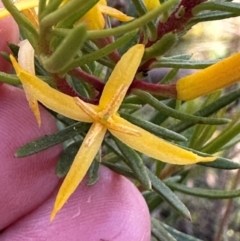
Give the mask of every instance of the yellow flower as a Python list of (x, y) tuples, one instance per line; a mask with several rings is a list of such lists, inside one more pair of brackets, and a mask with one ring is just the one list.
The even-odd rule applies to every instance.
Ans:
[(85, 22), (89, 30), (99, 30), (104, 28), (105, 24), (105, 20), (103, 14), (106, 14), (123, 22), (129, 21), (133, 19), (133, 17), (130, 17), (124, 14), (116, 9), (112, 8), (107, 6), (107, 4), (105, 0), (100, 0), (97, 4), (80, 19), (80, 22)]
[(160, 6), (160, 1), (158, 0), (144, 0), (145, 5), (148, 11), (150, 11), (156, 8), (156, 7)]
[(240, 53), (237, 53), (205, 69), (191, 75), (181, 78), (176, 84), (177, 94), (177, 98), (184, 101), (194, 99), (201, 96), (209, 94), (214, 91), (218, 90), (231, 85), (239, 81), (240, 79)]
[[(128, 16), (121, 12), (116, 9), (107, 6), (107, 4), (105, 0), (101, 0), (91, 8), (79, 21), (80, 22), (85, 22), (89, 30), (99, 30), (104, 28), (105, 24), (105, 20), (103, 14), (106, 14), (123, 22), (132, 20), (134, 18), (129, 16)], [(37, 0), (22, 0), (14, 4), (16, 8), (18, 8), (19, 11), (23, 11), (31, 9), (38, 6), (39, 1)], [(2, 8), (4, 9), (0, 9), (0, 18), (3, 18), (9, 15), (9, 13), (6, 9)], [(23, 12), (26, 16), (27, 17), (31, 20), (33, 19), (30, 14)], [(70, 0), (63, 0), (62, 4), (64, 4)], [(35, 20), (34, 23), (35, 25)]]
[(32, 74), (26, 71), (17, 63), (15, 59), (11, 56), (11, 60), (18, 76), (22, 83), (27, 95), (30, 93), (31, 97), (40, 102), (48, 108), (53, 110), (67, 117), (83, 122), (91, 122), (93, 123), (86, 136), (62, 185), (57, 196), (53, 211), (51, 215), (51, 220), (55, 217), (56, 213), (60, 210), (77, 187), (85, 175), (100, 147), (107, 130), (118, 139), (132, 148), (147, 155), (167, 163), (177, 164), (181, 165), (186, 164), (191, 164), (199, 162), (207, 162), (215, 160), (215, 157), (201, 157), (189, 151), (180, 148), (150, 133), (139, 127), (132, 124), (119, 116), (117, 112), (135, 75), (141, 61), (144, 51), (144, 45), (138, 44), (128, 50), (128, 52), (122, 56), (121, 60), (118, 62), (106, 84), (98, 105), (87, 104), (78, 98), (73, 98), (55, 90)]
[[(15, 7), (20, 11), (22, 11), (28, 9), (32, 9), (37, 6), (38, 6), (39, 0), (23, 0), (19, 1), (18, 0), (15, 4), (14, 2)], [(4, 8), (0, 8), (0, 19), (5, 17), (9, 15), (9, 12)]]

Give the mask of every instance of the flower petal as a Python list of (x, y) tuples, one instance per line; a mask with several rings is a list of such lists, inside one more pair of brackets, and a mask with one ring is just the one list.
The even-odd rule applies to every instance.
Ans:
[(160, 6), (160, 1), (158, 0), (144, 0), (145, 5), (148, 11), (150, 11), (159, 6)]
[(26, 39), (25, 39), (18, 44), (20, 48), (19, 47), (18, 56), (18, 62), (22, 69), (26, 70), (28, 72), (33, 75), (35, 75), (34, 58), (34, 54), (35, 52), (32, 46), (28, 40)]
[[(35, 75), (34, 60), (34, 50), (29, 41), (28, 40), (24, 40), (19, 43), (18, 59), (20, 67), (27, 71), (33, 75)], [(37, 100), (35, 96), (31, 93), (31, 89), (29, 89), (27, 85), (23, 84), (23, 87), (26, 95), (27, 101), (28, 99), (29, 106), (33, 113), (36, 119), (39, 126), (41, 125), (41, 120), (40, 113)]]
[[(24, 86), (27, 87), (29, 93), (45, 106), (50, 109), (60, 114), (72, 119), (84, 122), (92, 122), (92, 119), (84, 112), (79, 108), (72, 97), (60, 92), (53, 88), (52, 88), (42, 80), (31, 74), (21, 68), (13, 56), (9, 56), (12, 62), (18, 77)], [(95, 108), (95, 106), (90, 104), (91, 108)]]
[(66, 202), (71, 195), (75, 190), (84, 177), (90, 166), (100, 147), (107, 129), (102, 125), (98, 123), (94, 123), (91, 127), (80, 148), (68, 173), (62, 185), (61, 186), (57, 196), (51, 216), (51, 222), (57, 213), (62, 207)]
[[(21, 0), (23, 1), (18, 1), (18, 2), (14, 4), (16, 8), (20, 11), (27, 9), (31, 9), (38, 6), (39, 0)], [(2, 9), (0, 9), (0, 19), (5, 17), (11, 14), (4, 8)]]
[(105, 24), (105, 20), (101, 12), (98, 7), (98, 4), (96, 4), (80, 19), (80, 22), (85, 22), (88, 30), (100, 30), (104, 28)]
[(109, 79), (105, 85), (102, 95), (100, 99), (99, 105), (101, 108), (105, 108), (110, 104), (108, 103), (113, 102), (113, 99), (116, 98), (116, 91), (120, 89), (122, 89), (121, 93), (118, 93), (118, 102), (114, 107), (115, 111), (117, 111), (123, 100), (129, 87), (131, 84), (138, 68), (140, 64), (144, 51), (144, 45), (140, 44), (137, 44), (128, 50), (121, 58), (119, 62), (118, 62), (109, 78)]
[(221, 61), (205, 69), (191, 75), (181, 78), (176, 84), (177, 94), (177, 98), (181, 100), (190, 100), (210, 93), (216, 90), (226, 87), (235, 83), (240, 80), (240, 53), (236, 53), (238, 54), (233, 55), (228, 58)]
[(38, 20), (38, 16), (34, 8), (30, 9), (27, 9), (22, 11), (22, 12), (32, 24), (37, 30), (39, 27)]
[(150, 133), (139, 127), (134, 125), (120, 117), (116, 115), (113, 117), (116, 125), (118, 122), (120, 125), (125, 126), (129, 128), (134, 129), (139, 132), (140, 136), (130, 135), (123, 132), (119, 132), (111, 129), (108, 130), (121, 141), (130, 147), (138, 151), (151, 157), (162, 161), (168, 163), (180, 165), (193, 164), (199, 162), (207, 162), (214, 161), (217, 157), (205, 157), (199, 156), (189, 151), (185, 150), (170, 143)]
[(125, 22), (133, 20), (134, 18), (130, 16), (128, 16), (120, 11), (116, 9), (99, 3), (98, 5), (99, 9), (102, 14), (106, 14), (114, 18), (119, 20), (120, 21)]

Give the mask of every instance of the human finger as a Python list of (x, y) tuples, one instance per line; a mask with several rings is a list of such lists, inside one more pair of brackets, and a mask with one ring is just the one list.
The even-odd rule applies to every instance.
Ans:
[(129, 240), (134, 241), (150, 241), (150, 221), (148, 208), (141, 194), (135, 186), (126, 178), (115, 173), (106, 168), (102, 167), (99, 176), (99, 180), (94, 186), (86, 186), (87, 180), (85, 178), (63, 208), (57, 215), (54, 220), (50, 223), (50, 215), (56, 195), (56, 193), (52, 194), (50, 198), (42, 205), (37, 209), (20, 220), (8, 228), (1, 236), (1, 241), (22, 241), (39, 240), (43, 241), (48, 240), (66, 241), (64, 240), (79, 241), (125, 241)]
[(57, 146), (25, 158), (15, 158), (14, 154), (19, 147), (27, 143), (43, 136), (57, 131), (55, 120), (45, 109), (40, 106), (42, 121), (42, 126), (39, 128), (35, 119), (30, 110), (23, 91), (17, 88), (3, 84), (0, 88), (0, 149), (1, 153), (0, 162), (1, 167), (0, 172), (0, 230), (6, 227), (27, 213), (33, 210), (45, 200), (51, 193), (56, 186), (59, 180), (55, 174), (55, 169), (56, 163), (62, 150), (61, 146)]

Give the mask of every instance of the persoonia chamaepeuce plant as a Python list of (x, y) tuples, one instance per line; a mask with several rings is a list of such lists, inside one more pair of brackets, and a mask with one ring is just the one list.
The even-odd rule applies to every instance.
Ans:
[[(56, 168), (57, 175), (65, 178), (59, 191), (51, 216), (52, 221), (85, 176), (89, 176), (89, 185), (93, 185), (98, 179), (99, 164), (104, 165), (118, 173), (136, 180), (136, 184), (142, 192), (151, 211), (161, 206), (164, 202), (170, 204), (173, 209), (185, 218), (191, 219), (190, 212), (174, 192), (175, 190), (192, 196), (221, 199), (240, 196), (240, 190), (215, 190), (191, 188), (185, 184), (191, 170), (197, 165), (218, 169), (232, 170), (240, 168), (240, 164), (223, 157), (224, 151), (235, 145), (239, 140), (240, 125), (238, 115), (231, 120), (227, 118), (227, 107), (240, 97), (240, 89), (225, 93), (224, 88), (238, 82), (240, 78), (240, 53), (236, 53), (225, 59), (213, 61), (194, 61), (187, 55), (166, 55), (168, 51), (177, 45), (181, 39), (196, 23), (240, 16), (240, 4), (226, 0), (213, 1), (201, 0), (131, 0), (128, 13), (124, 13), (107, 5), (106, 0), (49, 0), (22, 0), (14, 3), (10, 0), (2, 0), (5, 8), (0, 9), (0, 19), (12, 14), (21, 31), (22, 40), (18, 46), (11, 45), (12, 55), (2, 54), (7, 60), (12, 62), (16, 74), (8, 74), (0, 72), (0, 81), (10, 84), (22, 86), (26, 94), (31, 109), (39, 125), (41, 125), (41, 117), (38, 110), (38, 101), (47, 107), (62, 126), (60, 131), (51, 136), (45, 136), (16, 150), (16, 157), (28, 156), (65, 141), (69, 141)], [(179, 232), (156, 219), (152, 218), (152, 240), (200, 240)], [(169, 73), (157, 83), (151, 82), (150, 70), (170, 67)], [(174, 82), (173, 80), (180, 68), (201, 69)], [(195, 112), (188, 107), (191, 100), (198, 104)], [(120, 22), (113, 28), (111, 19), (116, 19)]]

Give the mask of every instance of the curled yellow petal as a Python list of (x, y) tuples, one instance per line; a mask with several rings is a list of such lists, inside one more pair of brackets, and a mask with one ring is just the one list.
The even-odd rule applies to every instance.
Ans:
[(98, 4), (99, 9), (102, 14), (106, 14), (109, 15), (109, 16), (119, 20), (119, 21), (124, 22), (130, 21), (134, 19), (133, 17), (129, 16), (128, 16), (120, 11), (116, 9), (102, 4)]
[(137, 44), (131, 48), (122, 56), (120, 60), (115, 67), (106, 84), (103, 91), (102, 95), (100, 99), (99, 106), (102, 108), (106, 108), (108, 105), (116, 95), (116, 91), (121, 88), (124, 90), (119, 93), (118, 100), (118, 104), (114, 107), (116, 111), (117, 111), (126, 94), (127, 91), (133, 80), (137, 70), (141, 62), (142, 57), (144, 52), (144, 45), (140, 44)]
[(156, 7), (160, 6), (160, 1), (158, 0), (144, 0), (145, 5), (148, 11), (150, 11), (156, 8)]
[[(21, 68), (13, 56), (9, 56), (12, 62), (18, 77), (24, 86), (28, 89), (28, 93), (29, 93), (45, 106), (50, 109), (60, 114), (72, 119), (85, 122), (92, 122), (92, 119), (84, 112), (77, 105), (72, 97), (58, 91), (51, 87), (46, 83), (40, 79), (24, 70)], [(93, 108), (97, 108), (93, 105), (89, 104)]]
[[(19, 43), (18, 60), (19, 64), (21, 67), (23, 69), (30, 73), (30, 74), (35, 75), (34, 58), (34, 50), (29, 41), (28, 40), (24, 40)], [(31, 89), (28, 88), (28, 85), (23, 84), (23, 86), (29, 106), (33, 113), (37, 121), (39, 127), (41, 124), (41, 120), (39, 108), (37, 100), (35, 96), (31, 93)]]
[(181, 78), (176, 84), (177, 94), (177, 98), (181, 100), (189, 100), (205, 95), (222, 88), (232, 85), (240, 80), (240, 53), (231, 56), (205, 69), (191, 75)]
[(138, 151), (151, 157), (162, 161), (168, 163), (172, 164), (183, 165), (192, 164), (200, 162), (207, 162), (214, 161), (217, 157), (205, 157), (199, 156), (191, 152), (174, 145), (150, 133), (139, 127), (134, 125), (120, 117), (116, 115), (113, 117), (116, 125), (118, 123), (129, 128), (134, 129), (139, 132), (140, 136), (131, 135), (131, 136), (123, 132), (120, 132), (110, 129), (109, 130), (114, 136), (127, 145), (132, 148)]
[(80, 149), (77, 154), (69, 171), (64, 181), (61, 186), (56, 199), (53, 210), (51, 214), (51, 222), (57, 213), (62, 207), (66, 202), (71, 195), (76, 189), (84, 177), (100, 147), (107, 129), (99, 123), (94, 123), (91, 127), (87, 135), (84, 140)]
[(35, 52), (32, 46), (28, 40), (26, 39), (25, 39), (18, 44), (20, 48), (19, 47), (18, 56), (18, 62), (22, 69), (23, 69), (33, 75), (35, 75), (34, 58), (34, 52)]
[[(38, 6), (39, 0), (20, 0), (22, 1), (17, 1), (19, 2), (14, 3), (15, 7), (20, 11), (27, 9), (31, 9)], [(11, 14), (4, 8), (0, 8), (0, 19), (5, 17)]]

